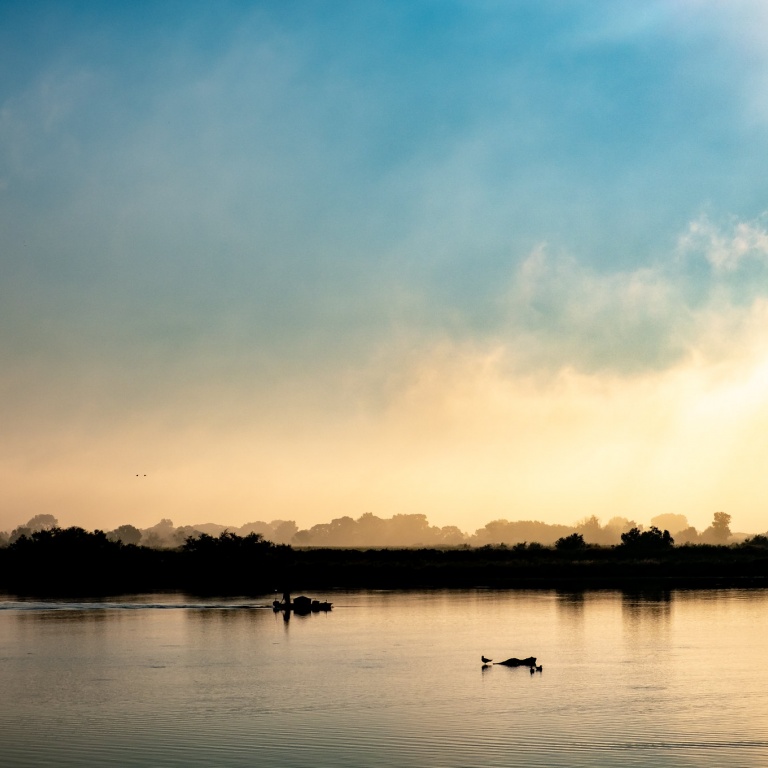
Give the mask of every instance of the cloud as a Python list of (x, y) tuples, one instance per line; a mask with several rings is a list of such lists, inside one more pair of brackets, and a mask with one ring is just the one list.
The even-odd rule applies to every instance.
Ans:
[(679, 239), (678, 247), (683, 255), (695, 254), (703, 256), (717, 272), (733, 272), (743, 265), (746, 260), (750, 259), (768, 264), (768, 228), (766, 230), (767, 214), (753, 221), (740, 221), (734, 218), (727, 222), (725, 226), (717, 226), (707, 215), (703, 215), (696, 220), (690, 223), (688, 229)]
[[(727, 509), (741, 530), (763, 530), (758, 500), (768, 489), (760, 460), (768, 416), (764, 395), (768, 380), (768, 299), (756, 296), (748, 305), (729, 304), (717, 290), (718, 271), (705, 301), (681, 306), (680, 273), (659, 268), (600, 275), (540, 246), (513, 273), (500, 299), (508, 309), (504, 323), (489, 333), (458, 336), (415, 328), (381, 339), (365, 358), (350, 359), (346, 365), (265, 376), (210, 376), (211, 359), (203, 354), (198, 376), (177, 377), (152, 407), (124, 400), (119, 378), (90, 382), (95, 397), (91, 409), (44, 405), (54, 390), (41, 380), (36, 393), (44, 414), (34, 429), (28, 420), (19, 430), (9, 430), (1, 463), (6, 492), (2, 514), (8, 528), (34, 513), (51, 512), (63, 522), (112, 527), (126, 521), (146, 526), (165, 516), (180, 523), (210, 519), (235, 524), (256, 518), (289, 518), (304, 526), (345, 514), (423, 512), (435, 524), (472, 529), (492, 519), (539, 519), (567, 523), (593, 513), (606, 519), (618, 514), (642, 521), (666, 512), (686, 514), (695, 526), (705, 527), (715, 509)], [(637, 364), (638, 346), (647, 336), (668, 352)], [(134, 472), (147, 469), (148, 482), (137, 486)]]
[(600, 272), (581, 264), (567, 254), (551, 254), (545, 246), (540, 246), (515, 270), (509, 290), (502, 300), (506, 309), (506, 324), (523, 358), (530, 356), (529, 365), (543, 364), (554, 369), (566, 366), (584, 370), (605, 369), (628, 372), (664, 367), (684, 355), (686, 328), (690, 320), (690, 309), (682, 301), (680, 286), (660, 267), (645, 267), (628, 271)]

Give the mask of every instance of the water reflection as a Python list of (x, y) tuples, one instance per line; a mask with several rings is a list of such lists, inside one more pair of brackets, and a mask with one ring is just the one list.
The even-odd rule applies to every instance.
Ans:
[(631, 614), (640, 613), (646, 614), (651, 613), (655, 614), (664, 613), (669, 614), (675, 594), (670, 590), (625, 590), (621, 592), (622, 605), (622, 609), (627, 611)]
[(625, 591), (621, 593), (621, 604), (623, 623), (632, 631), (636, 631), (641, 625), (648, 628), (659, 629), (669, 624), (672, 614), (674, 596), (672, 591), (665, 590), (661, 591)]
[(585, 601), (585, 593), (583, 590), (575, 591), (570, 591), (558, 589), (554, 592), (556, 598), (558, 610), (559, 610), (573, 617), (582, 618)]
[(42, 623), (101, 623), (116, 620), (120, 620), (121, 616), (120, 612), (109, 613), (103, 610), (72, 609), (67, 610), (38, 609), (18, 612), (18, 618), (19, 622)]

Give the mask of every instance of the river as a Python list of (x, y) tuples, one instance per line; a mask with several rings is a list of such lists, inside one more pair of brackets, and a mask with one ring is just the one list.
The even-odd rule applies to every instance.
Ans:
[[(0, 596), (0, 663), (2, 671), (0, 766), (55, 766), (183, 766), (312, 768), (523, 766), (768, 766), (768, 669), (764, 661), (768, 627), (768, 592), (761, 590), (670, 591), (661, 593), (458, 590), (426, 592), (342, 592), (312, 595), (334, 601), (333, 611), (285, 619), (271, 610), (272, 596), (221, 599), (162, 594), (89, 601), (34, 601)], [(481, 654), (498, 661), (513, 656), (536, 656), (542, 671), (481, 664)]]

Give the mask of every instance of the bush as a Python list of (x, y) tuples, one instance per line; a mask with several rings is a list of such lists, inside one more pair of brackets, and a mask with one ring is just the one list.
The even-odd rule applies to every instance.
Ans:
[(620, 546), (633, 551), (661, 551), (671, 549), (674, 544), (674, 540), (668, 530), (661, 531), (653, 525), (648, 531), (641, 531), (636, 527), (626, 532), (621, 534), (622, 543)]
[(562, 550), (569, 551), (585, 549), (587, 546), (582, 534), (578, 533), (573, 533), (571, 535), (559, 538), (555, 543), (556, 550)]

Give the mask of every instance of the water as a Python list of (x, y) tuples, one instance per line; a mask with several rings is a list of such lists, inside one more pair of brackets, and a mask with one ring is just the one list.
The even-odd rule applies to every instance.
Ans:
[[(334, 600), (334, 611), (285, 620), (269, 608), (272, 599), (203, 600), (181, 595), (153, 595), (94, 602), (41, 602), (0, 599), (0, 766), (187, 766), (364, 767), (416, 766), (451, 768), (479, 766), (768, 766), (768, 675), (764, 651), (768, 628), (768, 591), (729, 590), (638, 595), (615, 592), (562, 593), (464, 590), (439, 592), (352, 592), (318, 596)], [(495, 658), (537, 656), (544, 670), (531, 676), (527, 668), (481, 667), (481, 654)]]

